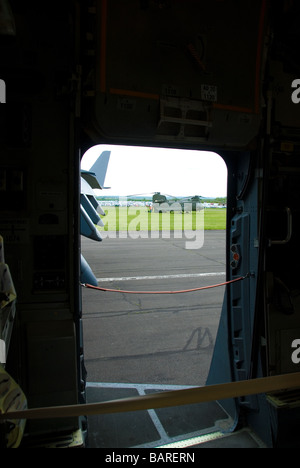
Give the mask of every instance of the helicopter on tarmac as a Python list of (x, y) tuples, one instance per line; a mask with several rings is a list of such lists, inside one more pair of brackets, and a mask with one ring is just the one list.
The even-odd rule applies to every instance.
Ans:
[(164, 195), (159, 192), (155, 192), (152, 198), (152, 207), (154, 212), (164, 213), (167, 212), (180, 212), (184, 213), (189, 212), (195, 212), (200, 211), (205, 208), (201, 202), (201, 198), (197, 195), (189, 197), (173, 197), (169, 195)]

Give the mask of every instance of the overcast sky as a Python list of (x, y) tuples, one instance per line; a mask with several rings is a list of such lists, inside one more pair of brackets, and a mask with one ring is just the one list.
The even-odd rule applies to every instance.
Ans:
[(111, 155), (104, 185), (112, 188), (101, 191), (98, 195), (116, 195), (123, 196), (145, 194), (156, 192), (177, 196), (186, 196), (199, 195), (205, 197), (223, 197), (227, 195), (227, 168), (221, 157), (215, 153), (198, 151), (137, 147), (98, 145), (87, 151), (83, 157), (81, 167), (82, 169), (89, 170), (101, 153), (107, 150), (111, 151)]

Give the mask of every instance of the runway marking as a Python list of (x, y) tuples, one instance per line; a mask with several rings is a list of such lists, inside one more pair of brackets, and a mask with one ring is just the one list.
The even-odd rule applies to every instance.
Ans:
[(162, 391), (181, 390), (193, 388), (197, 388), (196, 386), (182, 385), (178, 385), (156, 384), (149, 384), (127, 383), (105, 382), (86, 382), (86, 388), (117, 388), (132, 389), (136, 389), (140, 393), (144, 393), (146, 389), (150, 389), (155, 390)]
[[(172, 447), (185, 448), (197, 443), (197, 444), (205, 442), (213, 437), (217, 432), (218, 427), (216, 425), (201, 430), (197, 430), (192, 432), (180, 431), (181, 433), (175, 436), (168, 435), (159, 417), (159, 414), (153, 409), (148, 409), (147, 411), (149, 416), (159, 435), (159, 439), (145, 442), (141, 445), (134, 446), (129, 448), (167, 448)], [(86, 388), (108, 388), (133, 389), (137, 390), (138, 394), (142, 396), (147, 395), (146, 390), (165, 391), (183, 390), (195, 388), (195, 386), (158, 384), (136, 384), (101, 382), (86, 382)]]
[[(157, 391), (167, 391), (182, 390), (194, 388), (196, 387), (192, 386), (172, 385), (160, 384), (135, 384), (119, 383), (97, 382), (86, 382), (86, 388), (114, 388), (129, 389), (133, 389), (137, 390), (138, 394), (142, 396), (148, 394), (145, 392), (149, 389)], [(170, 437), (165, 430), (155, 410), (149, 408), (147, 411), (159, 435), (160, 439), (147, 443), (145, 443), (141, 446), (137, 446), (133, 448), (153, 448), (159, 445), (163, 445), (175, 442), (179, 438)], [(182, 435), (179, 437), (182, 438)]]
[(213, 277), (217, 277), (224, 276), (227, 274), (224, 272), (212, 272), (210, 273), (206, 273), (184, 274), (164, 275), (146, 276), (142, 276), (120, 277), (98, 278), (97, 279), (98, 283), (118, 281), (118, 282), (123, 281), (132, 281), (147, 280), (152, 281), (150, 280), (165, 279), (175, 279), (190, 278)]

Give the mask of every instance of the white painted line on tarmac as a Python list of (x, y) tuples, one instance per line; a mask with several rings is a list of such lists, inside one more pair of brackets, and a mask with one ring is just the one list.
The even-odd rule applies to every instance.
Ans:
[(162, 391), (179, 390), (183, 390), (187, 389), (196, 388), (195, 386), (191, 386), (159, 384), (149, 384), (127, 383), (105, 382), (86, 382), (86, 387), (93, 388), (110, 388), (133, 389), (137, 389), (138, 393), (143, 393), (147, 389), (157, 390)]
[[(174, 385), (158, 384), (146, 384), (122, 383), (96, 382), (86, 382), (86, 388), (95, 388), (99, 389), (108, 388), (129, 389), (133, 389), (137, 390), (138, 394), (142, 396), (147, 394), (146, 391), (148, 390), (165, 391), (172, 391), (189, 389), (197, 387), (191, 386)], [(133, 448), (154, 448), (158, 446), (164, 447), (164, 446), (175, 442), (179, 440), (182, 441), (182, 438), (187, 438), (187, 436), (181, 434), (176, 437), (170, 437), (165, 430), (157, 412), (152, 409), (148, 409), (147, 411), (151, 420), (159, 435), (159, 440), (154, 440), (148, 443), (141, 445), (130, 447)], [(188, 434), (189, 438), (199, 436), (199, 432), (195, 433)]]
[(97, 279), (98, 283), (118, 281), (118, 282), (123, 281), (130, 281), (147, 280), (152, 281), (150, 280), (165, 279), (175, 279), (190, 278), (213, 277), (217, 277), (224, 276), (227, 274), (224, 272), (212, 272), (210, 273), (206, 273), (184, 274), (164, 275), (146, 276), (142, 276), (120, 277), (98, 278)]

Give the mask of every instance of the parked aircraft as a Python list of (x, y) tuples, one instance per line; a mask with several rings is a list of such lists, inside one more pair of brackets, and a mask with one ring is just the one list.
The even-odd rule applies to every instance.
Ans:
[[(100, 216), (105, 216), (105, 212), (104, 212), (95, 196), (94, 189), (105, 189), (104, 184), (110, 156), (110, 151), (104, 151), (97, 159), (95, 163), (91, 166), (90, 170), (81, 170), (81, 183), (80, 206), (80, 231), (82, 235), (98, 242), (103, 241), (99, 231), (96, 226), (105, 226)], [(97, 286), (98, 284), (94, 274), (83, 256), (81, 255), (81, 283), (88, 283)]]
[(195, 212), (200, 211), (204, 208), (202, 203), (200, 197), (196, 195), (191, 197), (180, 197), (176, 198), (169, 195), (163, 195), (159, 192), (157, 192), (153, 195), (152, 200), (153, 208), (154, 212), (177, 212), (175, 211), (184, 212)]

